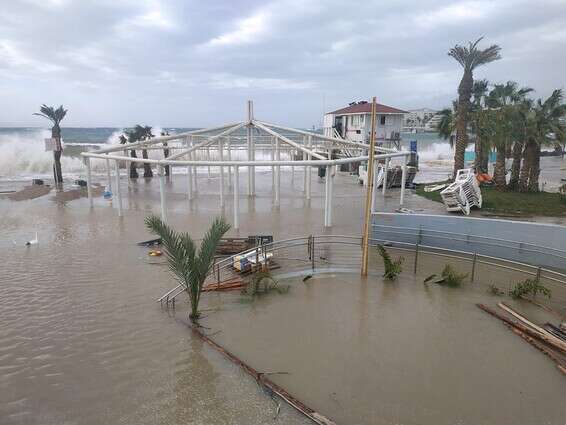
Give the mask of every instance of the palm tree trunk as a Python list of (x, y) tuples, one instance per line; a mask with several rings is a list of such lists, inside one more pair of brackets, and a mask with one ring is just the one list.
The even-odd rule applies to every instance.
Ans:
[(528, 190), (528, 186), (529, 178), (534, 156), (535, 142), (531, 140), (527, 140), (525, 144), (524, 152), (523, 157), (523, 162), (520, 173), (519, 182), (519, 192), (525, 192)]
[(503, 192), (506, 188), (506, 170), (505, 163), (506, 155), (506, 150), (504, 146), (497, 149), (496, 160), (494, 171), (494, 178), (496, 189)]
[[(149, 178), (153, 177), (153, 173), (150, 164), (145, 163), (143, 164), (144, 168), (144, 178)], [(148, 159), (148, 154), (146, 149), (143, 149), (142, 152), (142, 156), (144, 159)]]
[(454, 160), (454, 165), (453, 178), (455, 178), (457, 171), (465, 167), (465, 159), (464, 161), (465, 152), (468, 142), (467, 125), (468, 127), (468, 113), (470, 105), (470, 101), (473, 84), (473, 79), (471, 71), (465, 71), (458, 89), (459, 96), (457, 109), (456, 126), (456, 138)]
[(520, 172), (524, 146), (524, 141), (516, 141), (513, 145), (512, 156), (513, 160), (511, 170), (511, 175), (508, 187), (509, 190), (513, 191), (517, 191), (519, 186), (519, 182)]
[[(130, 162), (130, 178), (133, 179), (137, 179), (139, 176), (137, 170), (137, 166), (135, 162)], [(137, 158), (137, 155), (135, 150), (131, 150), (130, 152), (130, 156), (133, 158)]]
[(539, 192), (540, 159), (541, 148), (539, 143), (534, 142), (533, 153), (530, 170), (529, 171), (529, 180), (527, 188), (528, 192)]
[(62, 171), (61, 162), (60, 160), (62, 155), (62, 147), (60, 150), (59, 148), (61, 145), (61, 131), (59, 125), (52, 126), (52, 138), (56, 140), (55, 144), (55, 148), (53, 152), (54, 160), (53, 166), (54, 178), (55, 184), (58, 185), (63, 183)]

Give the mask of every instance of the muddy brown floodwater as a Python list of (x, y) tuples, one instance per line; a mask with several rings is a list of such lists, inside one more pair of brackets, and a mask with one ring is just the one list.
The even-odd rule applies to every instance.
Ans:
[[(85, 198), (63, 201), (49, 195), (27, 201), (0, 200), (0, 421), (1, 425), (110, 424), (299, 424), (310, 423), (285, 404), (276, 419), (276, 404), (246, 374), (191, 335), (185, 325), (186, 303), (180, 299), (175, 310), (162, 309), (154, 300), (176, 284), (163, 265), (151, 264), (144, 249), (134, 243), (152, 237), (142, 228), (145, 215), (159, 212), (158, 182), (140, 180), (135, 183), (122, 182), (125, 216), (119, 220), (111, 203), (98, 197), (91, 211)], [(473, 305), (477, 302), (495, 303), (480, 284), (453, 289), (422, 285), (422, 277), (404, 273), (395, 284), (383, 283), (376, 271), (364, 282), (355, 274), (319, 274), (305, 283), (296, 275), (280, 280), (292, 287), (287, 294), (273, 294), (251, 301), (238, 293), (206, 294), (202, 308), (209, 309), (202, 321), (214, 338), (261, 372), (289, 372), (270, 377), (304, 402), (340, 424), (564, 424), (566, 383), (551, 361)], [(274, 234), (276, 239), (322, 232), (324, 186), (313, 177), (313, 200), (309, 203), (301, 197), (299, 176), (291, 190), (289, 174), (284, 175), (281, 210), (271, 209), (270, 183), (258, 177), (258, 196), (253, 200), (241, 199), (241, 234)], [(185, 178), (177, 176), (167, 184), (170, 222), (198, 238), (218, 211), (217, 180), (201, 179), (199, 199), (189, 206), (185, 196)], [(361, 227), (361, 188), (349, 176), (338, 176), (333, 233), (358, 235)], [(533, 306), (521, 305), (520, 309), (539, 321), (543, 319)], [(424, 273), (440, 264), (423, 260)], [(38, 231), (38, 245), (23, 246)], [(392, 210), (398, 199), (392, 194), (385, 200)], [(231, 220), (231, 202), (227, 202), (226, 215)]]

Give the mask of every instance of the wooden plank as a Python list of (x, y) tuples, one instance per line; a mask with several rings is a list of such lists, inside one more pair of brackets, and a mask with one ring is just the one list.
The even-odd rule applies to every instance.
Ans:
[(502, 309), (515, 317), (525, 324), (533, 329), (541, 335), (546, 342), (566, 353), (566, 343), (553, 335), (545, 329), (533, 323), (516, 311), (509, 306), (502, 302), (497, 305)]

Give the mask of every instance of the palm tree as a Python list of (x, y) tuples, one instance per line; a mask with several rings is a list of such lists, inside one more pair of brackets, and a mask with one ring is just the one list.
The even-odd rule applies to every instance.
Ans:
[[(139, 135), (139, 140), (144, 141), (149, 140), (155, 136), (152, 133), (152, 126), (146, 126), (136, 125), (135, 129)], [(144, 178), (149, 178), (153, 177), (153, 173), (150, 164), (144, 162)], [(148, 159), (147, 149), (142, 149), (142, 156), (144, 159)]]
[(158, 217), (152, 215), (145, 218), (145, 224), (148, 230), (161, 238), (168, 264), (171, 271), (179, 282), (185, 289), (189, 296), (191, 307), (189, 318), (194, 322), (198, 319), (199, 315), (198, 307), (203, 285), (212, 267), (215, 253), (218, 244), (223, 235), (230, 229), (230, 225), (221, 217), (215, 219), (203, 238), (198, 253), (194, 242), (186, 232), (178, 233), (171, 228)]
[(488, 173), (489, 153), (489, 146), (482, 133), (482, 122), (484, 118), (484, 105), (489, 83), (487, 80), (483, 79), (482, 80), (474, 81), (473, 85), (472, 94), (473, 96), (471, 104), (472, 122), (472, 130), (475, 136), (474, 148), (475, 152), (474, 168), (477, 173)]
[[(124, 131), (125, 135), (120, 137), (120, 143), (125, 144), (127, 139), (127, 143), (136, 143), (139, 139), (139, 134), (134, 129)], [(130, 164), (130, 179), (137, 179), (139, 176), (137, 170), (137, 166), (133, 160)], [(133, 158), (137, 158), (137, 154), (135, 149), (130, 149), (130, 156)]]
[(486, 102), (492, 119), (493, 129), (491, 142), (496, 149), (496, 161), (494, 171), (494, 179), (497, 189), (502, 191), (507, 189), (506, 172), (506, 158), (514, 142), (519, 145), (515, 150), (519, 152), (519, 162), (522, 148), (521, 142), (524, 137), (524, 131), (521, 131), (521, 120), (520, 107), (525, 101), (526, 95), (533, 90), (527, 87), (519, 89), (517, 83), (509, 80), (506, 84), (496, 84), (487, 97)]
[(451, 108), (446, 108), (437, 113), (442, 116), (436, 127), (436, 129), (440, 137), (450, 141), (450, 145), (453, 145), (453, 134), (455, 122), (455, 113)]
[(526, 126), (527, 138), (525, 149), (525, 156), (519, 179), (519, 189), (523, 191), (535, 192), (539, 192), (540, 156), (542, 144), (552, 143), (550, 135), (554, 134), (555, 138), (563, 141), (566, 137), (566, 130), (560, 125), (560, 118), (566, 114), (566, 104), (563, 103), (563, 91), (557, 88), (544, 102), (539, 98), (528, 117)]
[(40, 108), (40, 112), (32, 114), (46, 118), (52, 122), (53, 126), (51, 131), (53, 140), (54, 138), (56, 145), (53, 152), (54, 156), (54, 166), (53, 164), (54, 179), (56, 184), (61, 184), (63, 181), (61, 165), (60, 159), (62, 154), (61, 137), (61, 131), (60, 124), (67, 114), (67, 110), (61, 105), (56, 109), (44, 104)]
[(464, 168), (464, 158), (465, 152), (468, 142), (468, 133), (467, 135), (470, 106), (470, 102), (473, 86), (473, 73), (476, 68), (494, 61), (500, 59), (500, 48), (497, 44), (482, 50), (477, 47), (483, 37), (466, 46), (457, 45), (449, 50), (448, 55), (455, 59), (463, 68), (464, 72), (458, 88), (458, 113), (456, 123), (456, 141), (454, 161), (454, 177), (458, 169)]

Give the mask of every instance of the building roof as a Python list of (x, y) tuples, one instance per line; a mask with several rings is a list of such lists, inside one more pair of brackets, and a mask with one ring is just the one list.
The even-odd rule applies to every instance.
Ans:
[[(339, 109), (329, 113), (336, 115), (344, 114), (348, 114), (371, 113), (372, 104), (369, 102), (364, 103), (357, 103), (344, 108)], [(408, 112), (400, 109), (385, 105), (377, 103), (377, 113), (388, 114), (407, 114)]]

